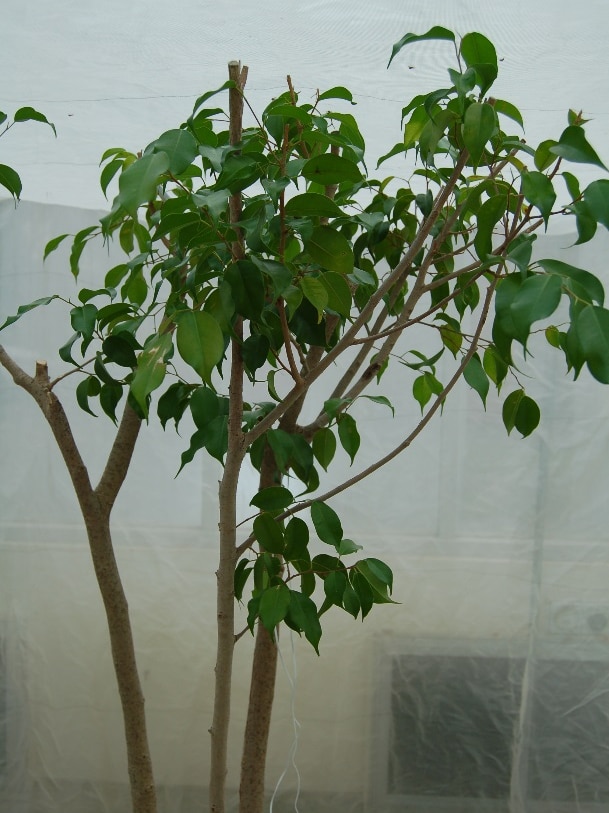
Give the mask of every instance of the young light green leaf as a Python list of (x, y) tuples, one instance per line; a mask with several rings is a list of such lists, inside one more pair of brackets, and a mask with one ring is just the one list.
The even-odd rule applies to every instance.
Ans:
[(407, 33), (397, 42), (393, 46), (390, 58), (387, 67), (388, 68), (396, 55), (406, 46), (418, 42), (429, 40), (447, 40), (453, 42), (455, 41), (455, 36), (453, 32), (441, 26), (434, 26), (424, 34), (419, 35), (412, 33)]
[(328, 294), (326, 289), (318, 278), (308, 276), (304, 276), (300, 281), (300, 287), (307, 300), (314, 306), (317, 311), (318, 319), (318, 323), (321, 322), (324, 310), (328, 304)]
[(167, 364), (166, 360), (173, 350), (172, 334), (166, 333), (154, 335), (146, 342), (143, 349), (138, 358), (137, 368), (134, 377), (131, 382), (130, 388), (132, 394), (145, 416), (148, 416), (148, 401), (147, 396), (161, 385), (165, 377)]
[(224, 338), (220, 327), (214, 317), (203, 311), (185, 311), (176, 316), (177, 328), (177, 347), (181, 357), (188, 364), (198, 373), (203, 381), (210, 383), (212, 371), (222, 358), (224, 353)]
[(346, 317), (350, 315), (352, 300), (351, 290), (344, 274), (340, 274), (329, 271), (320, 275), (319, 280), (326, 290), (328, 296), (327, 303), (327, 308), (334, 311), (340, 315)]

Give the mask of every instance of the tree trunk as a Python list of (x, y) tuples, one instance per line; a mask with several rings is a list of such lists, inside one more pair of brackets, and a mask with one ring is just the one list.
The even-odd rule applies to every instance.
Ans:
[(132, 632), (127, 602), (114, 553), (110, 527), (110, 515), (117, 496), (127, 474), (141, 425), (140, 419), (127, 403), (99, 485), (93, 490), (87, 469), (81, 456), (62, 405), (53, 392), (46, 362), (37, 362), (35, 378), (28, 376), (0, 346), (0, 362), (12, 376), (13, 380), (33, 397), (46, 418), (68, 470), (85, 524), (93, 563), (106, 614), (113, 661), (123, 716), (130, 787), (133, 813), (157, 813), (156, 792), (147, 734), (144, 700), (138, 673)]
[[(262, 813), (264, 804), (266, 758), (275, 688), (278, 653), (276, 644), (262, 624), (258, 623), (252, 666), (250, 690), (241, 765), (240, 794), (240, 813)], [(260, 475), (259, 490), (281, 483), (281, 475), (277, 468), (272, 450), (267, 446), (264, 453)]]

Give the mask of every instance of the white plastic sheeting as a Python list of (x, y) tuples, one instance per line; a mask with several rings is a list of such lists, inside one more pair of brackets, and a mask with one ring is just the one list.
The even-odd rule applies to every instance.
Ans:
[[(333, 501), (350, 536), (393, 566), (398, 605), (377, 607), (364, 624), (329, 613), (319, 660), (307, 644), (284, 635), (267, 779), (269, 796), (285, 771), (272, 810), (330, 811), (601, 811), (609, 804), (609, 509), (608, 500), (609, 392), (584, 374), (575, 385), (565, 375), (563, 360), (541, 343), (524, 369), (534, 377), (525, 384), (542, 408), (541, 428), (527, 441), (504, 435), (500, 402), (490, 398), (487, 412), (466, 385), (456, 390), (443, 412), (405, 455), (376, 477)], [(487, 33), (497, 41), (507, 75), (498, 94), (518, 104), (531, 124), (526, 136), (532, 143), (563, 128), (566, 107), (581, 107), (596, 119), (587, 130), (602, 156), (608, 156), (606, 8), (603, 2), (437, 3), (301, 3), (297, 9), (268, 2), (267, 15), (240, 2), (226, 9), (193, 1), (162, 9), (141, 3), (61, 3), (3, 2), (3, 93), (2, 110), (32, 102), (57, 123), (60, 138), (35, 125), (1, 139), (2, 161), (19, 167), (29, 200), (76, 205), (0, 204), (0, 321), (20, 304), (52, 292), (74, 292), (65, 251), (40, 264), (46, 240), (91, 224), (96, 214), (81, 207), (104, 205), (95, 188), (99, 156), (107, 145), (138, 147), (184, 118), (197, 94), (224, 81), (224, 63), (237, 55), (249, 64), (252, 101), (279, 91), (285, 71), (304, 89), (345, 83), (358, 95), (375, 156), (396, 141), (394, 122), (405, 99), (443, 78), (444, 53), (420, 51), (386, 74), (388, 46), (407, 30), (422, 31), (436, 23)], [(74, 496), (47, 427), (33, 402), (2, 373), (0, 380), (0, 810), (4, 813), (112, 813), (128, 807), (121, 720), (103, 613)], [(202, 809), (206, 793), (213, 664), (217, 464), (199, 457), (174, 480), (189, 433), (162, 432), (153, 419), (140, 442), (130, 474), (115, 510), (115, 541), (132, 613), (162, 812), (181, 813)], [(68, 338), (60, 305), (52, 305), (1, 334), (7, 350), (30, 372), (39, 357), (48, 358), (52, 375), (63, 370), (55, 349)], [(379, 390), (399, 405), (394, 421), (380, 405), (361, 406), (357, 416), (372, 436), (356, 467), (364, 466), (416, 423), (418, 410), (404, 378)], [(575, 239), (569, 234), (538, 239), (537, 255), (563, 258), (606, 277), (609, 240), (604, 232), (593, 245), (565, 250)], [(73, 405), (65, 385), (66, 404), (94, 480), (113, 434), (109, 420), (88, 418)], [(248, 679), (249, 636), (238, 643), (229, 784), (235, 797)], [(91, 280), (109, 266), (102, 250), (86, 256)], [(255, 477), (244, 477), (239, 511), (246, 518)]]
[[(485, 413), (477, 395), (465, 386), (457, 390), (444, 411), (400, 460), (332, 503), (344, 518), (345, 532), (393, 566), (399, 605), (378, 607), (364, 624), (329, 614), (319, 660), (307, 644), (284, 635), (268, 775), (269, 792), (287, 767), (274, 810), (291, 810), (301, 781), (300, 810), (444, 810), (571, 810), (606, 810), (609, 720), (609, 509), (606, 497), (609, 395), (584, 372), (576, 384), (565, 377), (562, 359), (541, 344), (522, 373), (535, 376), (526, 386), (540, 404), (543, 424), (531, 439), (506, 438), (498, 402), (492, 398)], [(0, 381), (3, 480), (0, 487), (0, 617), (2, 621), (1, 802), (5, 811), (116, 811), (124, 804), (126, 789), (120, 713), (102, 611), (80, 519), (61, 460), (37, 406), (3, 374)], [(174, 479), (189, 433), (162, 432), (153, 420), (145, 430), (115, 515), (115, 542), (131, 607), (163, 811), (188, 813), (205, 798), (214, 652), (214, 590), (217, 464), (198, 458)], [(50, 291), (74, 291), (65, 253), (40, 263), (43, 245), (54, 233), (83, 227), (92, 213), (28, 203), (17, 210), (8, 202), (0, 206), (0, 288), (5, 311)], [(28, 370), (40, 356), (48, 358), (52, 376), (63, 370), (54, 349), (67, 339), (58, 304), (15, 324), (3, 337), (8, 351)], [(409, 383), (399, 378), (379, 390), (399, 405), (395, 420), (378, 404), (360, 410), (357, 417), (370, 439), (358, 468), (385, 450), (395, 432), (404, 437), (417, 420), (417, 407), (407, 395)], [(66, 385), (66, 403), (94, 479), (113, 434), (109, 421), (85, 416), (72, 404)], [(604, 233), (594, 247), (565, 249), (573, 237), (539, 238), (538, 251), (602, 273), (609, 241)], [(249, 636), (238, 645), (230, 784), (235, 787), (247, 691)], [(87, 279), (108, 265), (102, 249), (89, 255)], [(240, 513), (246, 518), (255, 478), (244, 477)]]

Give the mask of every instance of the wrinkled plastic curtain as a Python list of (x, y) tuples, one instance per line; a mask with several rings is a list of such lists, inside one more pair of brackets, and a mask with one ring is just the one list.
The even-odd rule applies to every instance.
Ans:
[[(348, 535), (394, 568), (396, 605), (378, 606), (364, 624), (328, 612), (319, 659), (299, 637), (281, 634), (281, 659), (266, 782), (274, 811), (571, 811), (606, 810), (609, 802), (609, 509), (608, 504), (609, 392), (584, 372), (575, 384), (566, 375), (562, 358), (539, 336), (516, 381), (506, 380), (500, 399), (490, 395), (485, 412), (477, 394), (463, 385), (412, 448), (382, 473), (333, 501)], [(129, 808), (122, 725), (104, 620), (82, 525), (62, 462), (35, 403), (0, 370), (0, 812), (7, 813), (108, 813)], [(198, 457), (174, 479), (191, 432), (187, 420), (179, 436), (150, 419), (115, 511), (114, 538), (132, 615), (162, 812), (183, 813), (204, 809), (213, 685), (217, 464)], [(66, 249), (40, 263), (45, 242), (55, 235), (78, 230), (95, 221), (95, 212), (7, 202), (0, 204), (0, 320), (15, 312), (18, 305), (55, 292), (75, 296)], [(64, 305), (56, 302), (25, 317), (0, 335), (4, 347), (31, 374), (36, 358), (47, 358), (52, 378), (66, 370), (55, 350), (71, 336)], [(411, 379), (401, 373), (378, 388), (396, 404), (396, 418), (382, 405), (362, 403), (355, 414), (367, 444), (353, 470), (368, 464), (414, 427), (420, 411), (410, 395)], [(98, 477), (114, 429), (107, 418), (86, 416), (72, 402), (69, 377), (56, 390), (65, 402), (93, 480)], [(246, 634), (237, 647), (229, 785), (235, 806), (241, 736), (246, 710), (251, 639)], [(501, 421), (502, 398), (521, 384), (540, 403), (542, 423), (532, 438), (507, 437)], [(593, 246), (571, 247), (573, 236), (539, 237), (535, 251), (593, 270), (604, 278), (609, 241), (603, 233)], [(84, 254), (84, 283), (95, 288), (116, 260), (102, 247)], [(247, 471), (241, 484), (239, 515), (248, 518), (255, 477)], [(338, 473), (353, 472), (343, 458)]]

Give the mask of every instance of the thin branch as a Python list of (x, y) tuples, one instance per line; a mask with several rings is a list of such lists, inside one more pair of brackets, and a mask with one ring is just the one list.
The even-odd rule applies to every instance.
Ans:
[(95, 492), (105, 509), (110, 512), (127, 474), (132, 458), (135, 446), (141, 426), (141, 420), (127, 399), (121, 421), (103, 473), (97, 486)]

